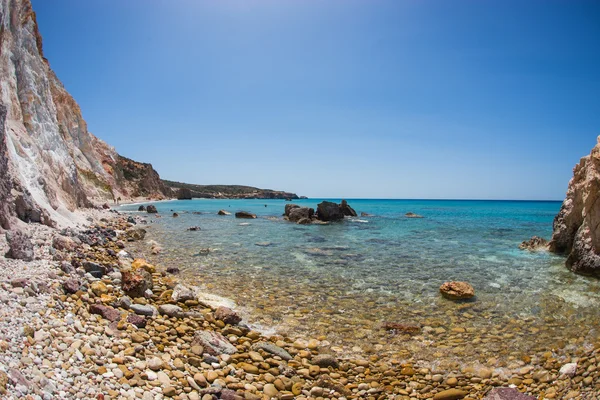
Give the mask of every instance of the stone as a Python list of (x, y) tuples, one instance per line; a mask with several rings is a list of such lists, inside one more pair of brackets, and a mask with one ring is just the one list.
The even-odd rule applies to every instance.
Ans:
[(386, 322), (382, 325), (383, 329), (397, 333), (411, 333), (411, 334), (420, 332), (421, 328), (419, 325), (407, 324), (398, 323), (390, 322)]
[(335, 203), (327, 201), (324, 201), (318, 204), (316, 214), (318, 219), (322, 221), (336, 221), (343, 220), (344, 215), (340, 209), (339, 205)]
[(146, 360), (146, 363), (147, 367), (154, 371), (157, 371), (163, 368), (163, 362), (160, 358), (156, 357), (150, 357), (150, 358)]
[(98, 278), (102, 278), (107, 272), (107, 268), (97, 263), (89, 261), (85, 261), (83, 264), (84, 270), (88, 273), (89, 273), (94, 277)]
[(146, 290), (149, 288), (147, 280), (142, 273), (147, 271), (140, 269), (135, 272), (129, 271), (122, 271), (122, 279), (121, 277), (123, 291), (129, 296), (133, 298), (139, 297), (143, 297)]
[(457, 389), (447, 389), (434, 395), (433, 399), (436, 400), (458, 400), (463, 398), (469, 394), (465, 391)]
[(519, 245), (519, 249), (524, 250), (534, 251), (545, 250), (548, 248), (548, 242), (547, 240), (537, 236), (533, 236), (531, 239), (524, 241)]
[(65, 293), (69, 294), (73, 294), (79, 291), (81, 285), (78, 279), (75, 278), (71, 278), (63, 282), (63, 289)]
[(138, 211), (146, 211), (146, 207), (144, 205), (140, 205), (138, 208)]
[(100, 315), (104, 318), (112, 322), (120, 320), (121, 316), (120, 312), (112, 307), (104, 305), (97, 303), (89, 305), (89, 312), (92, 314), (96, 314)]
[(221, 320), (227, 324), (236, 325), (240, 322), (242, 318), (238, 314), (228, 307), (221, 306), (216, 309), (214, 316), (217, 320)]
[(187, 228), (187, 231), (199, 231), (202, 229), (198, 226), (192, 226)]
[(76, 247), (76, 243), (71, 238), (61, 235), (56, 235), (53, 239), (52, 244), (53, 248), (63, 251), (73, 251)]
[(166, 270), (167, 273), (172, 274), (178, 274), (180, 273), (180, 269), (177, 267), (168, 267)]
[(182, 318), (184, 313), (182, 308), (178, 306), (170, 304), (163, 304), (158, 307), (158, 312), (162, 315), (166, 315), (170, 317), (181, 318)]
[(149, 213), (158, 213), (156, 206), (155, 206), (151, 204), (147, 206), (146, 207), (146, 212)]
[(320, 367), (326, 368), (329, 367), (338, 368), (339, 366), (338, 360), (333, 356), (328, 354), (322, 354), (316, 356), (311, 359), (311, 363)]
[(287, 216), (289, 221), (294, 222), (298, 222), (301, 220), (306, 219), (311, 220), (314, 214), (314, 210), (313, 208), (305, 207), (293, 207), (289, 212)]
[(16, 230), (6, 232), (5, 236), (9, 247), (9, 251), (5, 254), (7, 258), (19, 259), (25, 261), (32, 261), (34, 258), (34, 246), (30, 239), (28, 235), (23, 232)]
[(260, 342), (255, 344), (252, 348), (255, 350), (262, 350), (273, 355), (278, 356), (282, 359), (287, 361), (293, 358), (287, 351), (280, 347), (274, 344), (267, 342)]
[(131, 228), (133, 229), (128, 229), (125, 233), (125, 235), (128, 241), (137, 241), (144, 240), (145, 237), (147, 232), (145, 229), (141, 228)]
[(177, 284), (173, 289), (172, 298), (175, 302), (181, 302), (183, 303), (188, 300), (196, 300), (197, 297), (195, 293), (192, 289), (185, 286), (181, 284)]
[(223, 216), (231, 215), (231, 213), (224, 210), (219, 210), (217, 214)]
[(559, 373), (561, 375), (570, 376), (568, 377), (573, 377), (576, 375), (577, 367), (577, 363), (567, 363), (560, 368)]
[(263, 393), (269, 397), (269, 398), (273, 397), (277, 397), (279, 393), (278, 389), (273, 385), (275, 384), (268, 383), (264, 385), (263, 389)]
[(441, 294), (446, 298), (454, 300), (467, 299), (471, 298), (475, 296), (475, 292), (473, 288), (469, 283), (465, 282), (455, 281), (447, 282), (441, 285), (440, 290)]
[(66, 261), (62, 261), (60, 264), (60, 270), (69, 275), (74, 273), (75, 271), (75, 269), (72, 264)]
[(482, 400), (536, 400), (538, 397), (531, 396), (524, 394), (513, 388), (493, 388)]
[(569, 183), (567, 193), (560, 210), (553, 223), (553, 233), (549, 245), (549, 251), (568, 256), (565, 263), (566, 267), (574, 272), (600, 276), (600, 203), (599, 199), (600, 195), (600, 135), (596, 145), (588, 156), (583, 157), (573, 170), (573, 177)]
[(103, 294), (107, 294), (108, 293), (108, 289), (105, 283), (101, 281), (95, 281), (97, 282), (93, 282), (90, 286), (90, 288), (95, 295), (99, 297)]
[(340, 210), (344, 216), (356, 217), (357, 215), (356, 211), (351, 207), (348, 204), (346, 200), (342, 200), (340, 206), (339, 205)]
[(157, 311), (155, 307), (150, 305), (132, 304), (129, 308), (134, 312), (139, 315), (147, 316), (151, 316), (156, 315)]
[(257, 216), (255, 214), (248, 212), (244, 211), (240, 211), (235, 213), (235, 217), (237, 218), (248, 219), (255, 219)]
[(196, 331), (194, 338), (191, 344), (193, 346), (202, 346), (207, 353), (211, 355), (216, 356), (223, 354), (234, 354), (237, 350), (224, 336), (217, 332), (211, 331)]

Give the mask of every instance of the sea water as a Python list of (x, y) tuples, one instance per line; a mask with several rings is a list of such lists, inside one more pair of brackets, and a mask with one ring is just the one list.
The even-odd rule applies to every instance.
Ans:
[[(299, 225), (283, 220), (284, 200), (196, 200), (156, 202), (160, 217), (143, 213), (150, 226), (148, 238), (159, 242), (164, 252), (151, 256), (148, 246), (137, 249), (147, 258), (160, 265), (180, 267), (183, 278), (213, 294), (233, 300), (247, 323), (253, 327), (305, 338), (319, 337), (340, 353), (384, 354), (401, 359), (416, 359), (451, 363), (459, 359), (484, 361), (491, 357), (519, 358), (535, 352), (584, 345), (598, 337), (600, 294), (600, 280), (572, 274), (564, 266), (564, 258), (544, 251), (532, 252), (518, 249), (519, 243), (536, 235), (550, 239), (553, 222), (561, 202), (424, 200), (347, 200), (360, 216), (325, 225)], [(476, 299), (458, 304), (439, 295), (440, 284), (452, 280), (467, 281), (476, 289)], [(386, 331), (382, 325), (387, 322), (419, 325), (422, 331), (411, 336)], [(236, 219), (233, 214), (242, 210), (256, 214), (258, 219)], [(315, 207), (322, 199), (294, 200), (297, 205)], [(138, 205), (126, 205), (121, 210), (135, 213)], [(220, 209), (232, 212), (230, 216), (216, 215)], [(419, 214), (424, 218), (406, 218), (408, 212)], [(200, 231), (187, 231), (189, 226), (200, 226)]]

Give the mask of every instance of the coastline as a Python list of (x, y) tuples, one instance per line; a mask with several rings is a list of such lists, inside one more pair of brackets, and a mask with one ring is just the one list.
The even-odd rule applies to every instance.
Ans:
[[(0, 345), (3, 350), (0, 380), (7, 391), (6, 398), (19, 398), (28, 394), (36, 398), (66, 397), (81, 398), (153, 398), (160, 396), (194, 400), (209, 394), (225, 398), (256, 399), (269, 398), (292, 399), (330, 398), (467, 399), (480, 399), (494, 387), (513, 385), (527, 394), (549, 398), (593, 399), (600, 389), (600, 381), (597, 366), (600, 361), (600, 342), (593, 348), (577, 348), (577, 343), (568, 355), (562, 350), (542, 352), (519, 362), (519, 368), (510, 373), (482, 365), (481, 368), (445, 371), (421, 367), (398, 358), (380, 358), (376, 352), (365, 358), (345, 359), (329, 353), (326, 337), (296, 339), (280, 336), (266, 337), (239, 324), (236, 311), (212, 308), (199, 302), (196, 295), (177, 303), (171, 297), (180, 279), (160, 268), (138, 261), (136, 266), (150, 273), (153, 285), (151, 296), (137, 299), (128, 306), (123, 302), (122, 271), (130, 270), (133, 259), (124, 255), (132, 247), (123, 242), (126, 237), (141, 239), (132, 232), (144, 225), (130, 225), (123, 215), (110, 212), (94, 212), (89, 215), (99, 225), (79, 231), (69, 229), (61, 231), (37, 225), (26, 226), (35, 243), (36, 260), (31, 262), (3, 259), (0, 299), (5, 305), (0, 326), (4, 338)], [(201, 350), (192, 346), (196, 332), (215, 332), (236, 349), (230, 354), (209, 354), (207, 345)], [(87, 276), (80, 265), (83, 261), (116, 267), (100, 279)], [(180, 307), (172, 317), (152, 311), (153, 316), (138, 315), (152, 308), (160, 309), (166, 305)], [(65, 283), (77, 278), (83, 286), (76, 293), (65, 294)], [(62, 233), (71, 240), (55, 240)], [(103, 316), (91, 314), (94, 306)], [(92, 244), (76, 244), (82, 238)], [(566, 365), (571, 370), (561, 374)]]

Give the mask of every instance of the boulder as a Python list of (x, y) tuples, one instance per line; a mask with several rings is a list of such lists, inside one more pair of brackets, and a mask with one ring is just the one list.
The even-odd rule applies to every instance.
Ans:
[(538, 398), (536, 397), (524, 394), (513, 388), (494, 388), (485, 396), (483, 400), (535, 400)]
[(338, 204), (332, 202), (326, 201), (322, 201), (324, 202), (319, 203), (317, 207), (317, 218), (322, 221), (338, 221), (343, 219), (344, 215), (341, 210)]
[(119, 321), (121, 317), (121, 313), (116, 309), (112, 307), (97, 303), (89, 305), (89, 312), (92, 314), (96, 314), (100, 315), (104, 318), (112, 322)]
[(132, 298), (143, 297), (146, 291), (149, 287), (147, 280), (143, 274), (144, 272), (149, 275), (151, 281), (151, 275), (146, 271), (142, 269), (139, 269), (134, 272), (132, 271), (122, 271), (122, 288), (126, 295), (132, 297)]
[(220, 320), (227, 324), (234, 325), (238, 324), (242, 318), (234, 311), (227, 307), (221, 306), (216, 309), (214, 316), (217, 320)]
[(356, 211), (351, 207), (348, 204), (346, 200), (342, 200), (342, 201), (339, 207), (343, 215), (346, 216), (356, 217), (357, 215)]
[(207, 353), (211, 355), (216, 356), (223, 354), (233, 354), (237, 351), (236, 347), (231, 344), (228, 339), (219, 333), (212, 331), (196, 331), (191, 346), (202, 346)]
[(565, 265), (574, 272), (600, 276), (600, 200), (600, 150), (600, 136), (598, 142), (589, 155), (582, 158), (573, 171), (573, 177), (569, 183), (566, 197), (558, 214), (555, 218), (553, 224), (553, 233), (549, 246), (550, 251), (567, 256)]
[(220, 215), (224, 216), (229, 215), (231, 215), (231, 213), (224, 210), (219, 210), (217, 214)]
[(547, 240), (537, 236), (533, 236), (531, 239), (524, 241), (519, 245), (519, 249), (532, 251), (543, 250), (547, 249), (548, 247), (548, 242)]
[(176, 212), (175, 211), (172, 215), (172, 217), (177, 217), (180, 215)]
[(255, 219), (256, 217), (256, 215), (249, 212), (244, 211), (240, 211), (235, 213), (235, 217), (238, 218), (251, 219)]
[(440, 290), (441, 294), (445, 297), (449, 299), (456, 300), (467, 299), (471, 298), (475, 296), (475, 292), (473, 288), (468, 282), (455, 281), (447, 282), (441, 285)]
[(146, 211), (146, 207), (144, 205), (140, 205), (138, 208), (138, 211)]
[(71, 238), (61, 235), (55, 235), (52, 242), (52, 247), (58, 250), (65, 251), (73, 251), (76, 247), (76, 243)]
[(152, 205), (148, 205), (146, 208), (146, 212), (149, 213), (158, 213), (156, 206)]
[(34, 258), (34, 246), (30, 239), (26, 234), (22, 232), (17, 230), (11, 231), (6, 231), (6, 238), (9, 246), (9, 250), (6, 254), (6, 257), (9, 258), (18, 259), (26, 261), (32, 261)]
[(191, 200), (192, 198), (192, 193), (190, 189), (184, 188), (180, 188), (177, 192), (177, 199), (180, 200)]
[(284, 210), (284, 216), (289, 217), (289, 214), (291, 210), (298, 208), (300, 208), (300, 206), (296, 204), (286, 204)]
[(305, 207), (295, 207), (290, 210), (287, 216), (289, 220), (290, 221), (294, 222), (298, 222), (303, 219), (307, 219), (310, 221), (314, 214), (314, 210), (313, 208)]
[(176, 302), (184, 302), (187, 300), (195, 300), (198, 298), (197, 297), (195, 293), (192, 289), (185, 286), (181, 284), (177, 284), (173, 290), (172, 297), (172, 299)]

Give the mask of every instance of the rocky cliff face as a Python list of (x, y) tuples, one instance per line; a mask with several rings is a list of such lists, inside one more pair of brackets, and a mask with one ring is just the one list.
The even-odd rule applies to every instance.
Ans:
[(551, 251), (568, 256), (566, 263), (567, 267), (575, 272), (600, 276), (600, 136), (598, 142), (592, 150), (590, 155), (583, 157), (575, 167), (573, 177), (569, 183), (567, 195), (558, 214), (555, 218), (553, 226), (553, 235), (549, 246)]
[(89, 132), (79, 107), (57, 78), (43, 54), (42, 41), (30, 0), (0, 0), (0, 101), (6, 112), (0, 112), (0, 122), (4, 122), (0, 136), (0, 213), (0, 222), (5, 229), (9, 226), (11, 217), (16, 216), (23, 220), (51, 224), (55, 222), (68, 223), (72, 216), (72, 211), (79, 207), (86, 207), (120, 198), (125, 199), (139, 196), (162, 198), (170, 194), (170, 190), (164, 186), (150, 164), (137, 163), (119, 156), (115, 150)]

